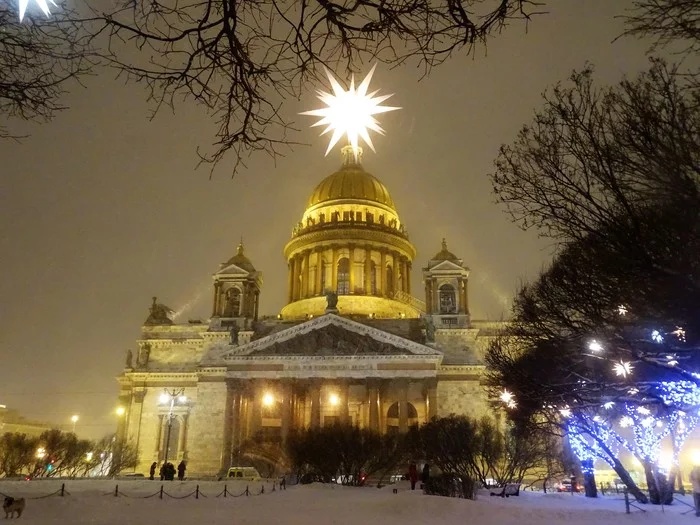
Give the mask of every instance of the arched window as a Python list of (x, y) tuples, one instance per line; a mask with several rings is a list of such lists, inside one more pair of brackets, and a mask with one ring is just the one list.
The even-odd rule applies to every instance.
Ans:
[(166, 456), (166, 447), (168, 461), (175, 461), (177, 458), (178, 447), (179, 443), (180, 427), (181, 423), (179, 417), (174, 416), (170, 421), (170, 426), (168, 422), (168, 416), (166, 415), (163, 420), (162, 440), (160, 450), (160, 461), (164, 460)]
[(224, 312), (224, 317), (235, 317), (239, 316), (241, 303), (241, 293), (240, 289), (234, 287), (227, 290), (226, 295), (226, 302)]
[(343, 258), (338, 261), (337, 274), (337, 295), (348, 295), (350, 292), (350, 282), (349, 284), (350, 276), (350, 266), (348, 258)]
[[(395, 402), (388, 408), (386, 416), (387, 432), (391, 434), (399, 433), (399, 403)], [(413, 426), (418, 424), (418, 414), (414, 405), (410, 401), (407, 405), (407, 422), (409, 427)]]
[(439, 287), (439, 299), (440, 313), (445, 314), (456, 313), (456, 295), (454, 287), (448, 284), (445, 284)]
[(387, 266), (386, 271), (386, 290), (389, 295), (393, 294), (394, 290), (393, 275), (393, 269), (391, 266)]
[(373, 296), (377, 294), (377, 278), (376, 265), (374, 261), (371, 261), (370, 266), (370, 292)]

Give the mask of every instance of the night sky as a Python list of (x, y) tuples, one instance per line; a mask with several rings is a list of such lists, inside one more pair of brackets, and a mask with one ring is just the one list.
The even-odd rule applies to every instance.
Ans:
[[(180, 105), (174, 115), (166, 112), (150, 123), (143, 88), (115, 80), (113, 71), (102, 71), (63, 99), (70, 108), (49, 124), (12, 128), (32, 132), (23, 142), (0, 141), (4, 185), (0, 197), (0, 305), (0, 348), (4, 357), (0, 372), (0, 402), (30, 417), (68, 425), (72, 413), (80, 414), (77, 433), (96, 438), (114, 429), (117, 386), (114, 377), (121, 372), (128, 347), (133, 349), (153, 295), (176, 311), (184, 309), (178, 320), (209, 317), (211, 301), (211, 274), (233, 253), (242, 235), (246, 253), (264, 276), (260, 314), (276, 315), (285, 302), (287, 273), (282, 251), (315, 185), (341, 165), (338, 148), (324, 158), (327, 139), (306, 128), (315, 120), (295, 114), (319, 106), (310, 88), (301, 101), (288, 101), (286, 111), (304, 131), (291, 138), (306, 143), (273, 162), (263, 154), (248, 160), (248, 167), (231, 180), (232, 158), (219, 165), (210, 181), (208, 167), (197, 169), (196, 147), (210, 145), (217, 126), (195, 105)], [(528, 29), (518, 21), (471, 56), (457, 56), (419, 83), (420, 70), (409, 65), (393, 71), (379, 65), (372, 86), (396, 95), (389, 102), (404, 109), (379, 117), (387, 135), (373, 138), (377, 153), (365, 150), (364, 167), (387, 185), (418, 254), (413, 266), (414, 296), (424, 299), (419, 270), (439, 249), (442, 236), (471, 269), (470, 302), (473, 319), (500, 319), (507, 316), (509, 301), (521, 282), (533, 277), (551, 257), (552, 245), (512, 226), (507, 215), (495, 204), (488, 177), (500, 143), (512, 141), (520, 127), (529, 120), (545, 88), (591, 61), (601, 82), (616, 82), (625, 73), (632, 75), (646, 67), (646, 42), (627, 38), (612, 42), (622, 31), (622, 22), (616, 18), (631, 3), (606, 0), (556, 0), (547, 5), (548, 14), (535, 18)]]

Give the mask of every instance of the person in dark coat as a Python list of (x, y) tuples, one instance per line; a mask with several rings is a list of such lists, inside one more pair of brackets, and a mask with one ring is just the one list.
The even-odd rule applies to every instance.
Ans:
[(149, 478), (150, 480), (154, 480), (154, 476), (156, 471), (157, 466), (157, 462), (153, 462), (151, 466), (150, 467), (149, 474)]
[(415, 486), (418, 479), (418, 475), (417, 468), (416, 464), (412, 462), (409, 467), (409, 478), (411, 485), (411, 490), (415, 490)]
[(426, 463), (423, 468), (421, 478), (421, 482), (424, 486), (428, 483), (430, 475), (429, 470), (430, 468), (428, 463)]
[(160, 476), (160, 480), (163, 481), (165, 477), (166, 473), (166, 463), (163, 463), (160, 468), (159, 472)]
[(186, 464), (184, 460), (182, 460), (179, 464), (177, 468), (178, 479), (179, 481), (183, 481), (185, 476), (186, 468)]
[(176, 469), (174, 465), (170, 462), (168, 462), (165, 467), (165, 479), (169, 481), (173, 481), (175, 477), (176, 471)]

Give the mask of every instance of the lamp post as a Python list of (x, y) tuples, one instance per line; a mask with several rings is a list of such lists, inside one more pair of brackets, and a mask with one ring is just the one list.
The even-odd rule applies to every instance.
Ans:
[(179, 389), (173, 389), (169, 392), (166, 388), (160, 398), (160, 402), (169, 405), (167, 419), (167, 430), (163, 464), (167, 463), (168, 459), (169, 445), (171, 436), (172, 422), (174, 416), (173, 411), (176, 402), (186, 403), (187, 399), (184, 395), (184, 388)]
[(78, 415), (74, 415), (71, 417), (72, 427), (72, 432), (75, 433), (76, 429), (76, 424), (79, 419), (79, 417)]

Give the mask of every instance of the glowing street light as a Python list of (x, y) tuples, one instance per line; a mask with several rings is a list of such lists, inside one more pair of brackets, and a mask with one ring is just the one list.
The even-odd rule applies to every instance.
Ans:
[(268, 407), (272, 406), (274, 402), (274, 396), (270, 393), (269, 392), (264, 394), (262, 401), (263, 405), (267, 406)]
[(340, 400), (337, 394), (334, 393), (329, 396), (329, 401), (330, 405), (335, 406), (336, 406), (339, 404)]
[(121, 416), (125, 415), (126, 411), (126, 409), (125, 408), (120, 406), (115, 411), (116, 415), (121, 417)]
[(174, 388), (172, 391), (164, 390), (164, 393), (159, 398), (160, 404), (168, 404), (169, 406), (167, 417), (168, 427), (167, 431), (164, 455), (164, 463), (167, 463), (168, 459), (169, 448), (172, 426), (172, 422), (174, 417), (173, 410), (176, 403), (184, 404), (188, 401), (184, 394), (184, 388), (176, 390)]
[(375, 131), (380, 134), (384, 134), (384, 130), (380, 126), (374, 115), (396, 110), (401, 108), (384, 106), (380, 104), (393, 95), (375, 96), (379, 91), (368, 93), (369, 84), (375, 71), (375, 65), (356, 89), (353, 75), (350, 86), (347, 92), (327, 69), (326, 73), (332, 88), (333, 94), (318, 90), (318, 98), (327, 106), (326, 107), (301, 113), (303, 115), (322, 117), (311, 127), (320, 126), (327, 126), (321, 135), (334, 131), (326, 152), (326, 156), (345, 134), (351, 146), (356, 160), (358, 159), (360, 137), (374, 152), (374, 147), (367, 130)]
[(41, 447), (39, 447), (36, 452), (36, 456), (38, 459), (42, 459), (46, 456), (46, 452), (45, 448)]
[(71, 417), (72, 427), (72, 432), (75, 433), (76, 429), (76, 423), (78, 422), (79, 418), (79, 416), (78, 415), (74, 415)]
[(603, 348), (602, 344), (596, 340), (591, 340), (588, 344), (588, 349), (593, 352), (600, 352), (604, 349)]

